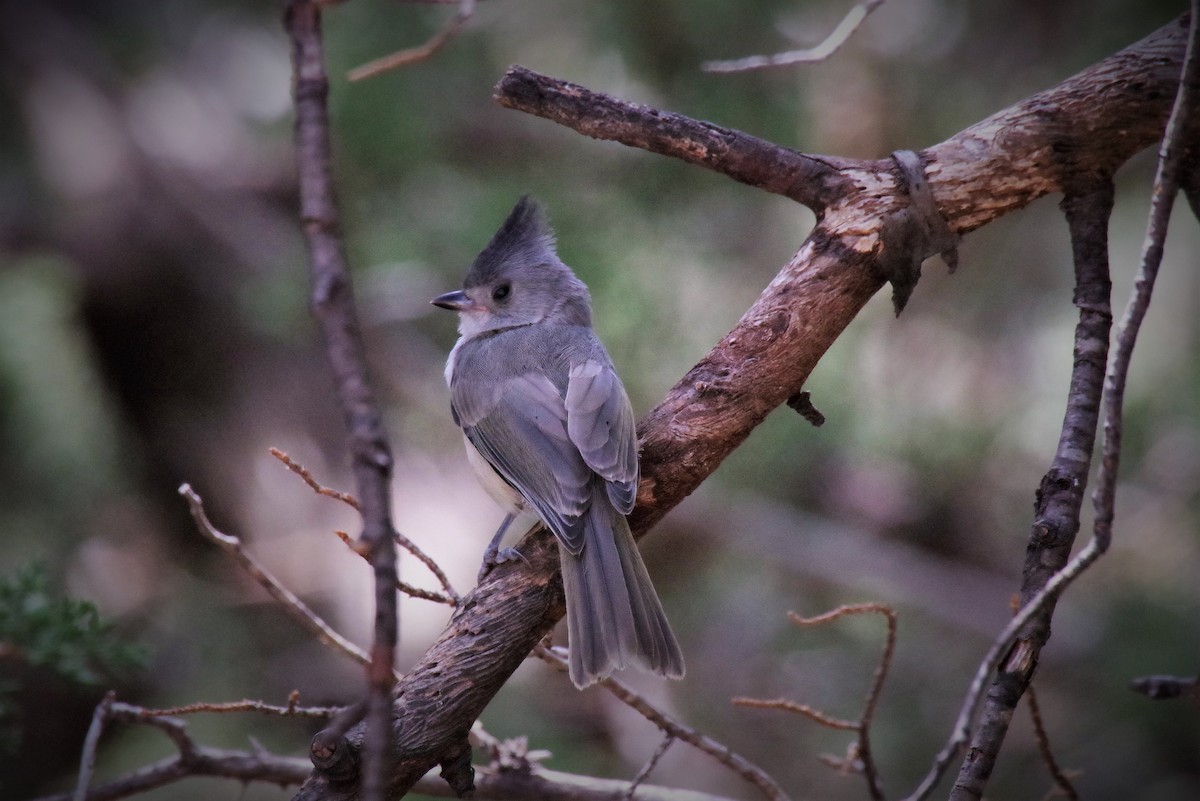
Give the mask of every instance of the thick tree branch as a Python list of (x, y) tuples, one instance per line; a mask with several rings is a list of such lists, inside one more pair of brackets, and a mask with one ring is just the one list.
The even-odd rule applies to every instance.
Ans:
[[(498, 89), (501, 102), (560, 121), (584, 133), (676, 156), (825, 210), (819, 225), (729, 334), (677, 384), (640, 425), (643, 479), (631, 525), (641, 535), (699, 485), (769, 412), (799, 392), (818, 360), (884, 282), (881, 226), (911, 201), (900, 189), (892, 161), (856, 162), (808, 157), (704, 123), (619, 101), (514, 67)], [(925, 151), (922, 159), (936, 204), (954, 232), (963, 234), (1064, 186), (1074, 175), (1105, 175), (1161, 136), (1185, 51), (1185, 20), (1180, 20), (1058, 86), (1014, 106)], [(396, 745), (392, 789), (397, 796), (465, 739), (470, 726), (517, 666), (564, 612), (555, 542), (541, 531), (521, 545), (528, 562), (502, 565), (466, 598), (439, 639), (406, 676), (395, 706)], [(357, 799), (357, 788), (316, 771), (297, 798)], [(349, 733), (351, 745), (362, 742), (361, 728)]]

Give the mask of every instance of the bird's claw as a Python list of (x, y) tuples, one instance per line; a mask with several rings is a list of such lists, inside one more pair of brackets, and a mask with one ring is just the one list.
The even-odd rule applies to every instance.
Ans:
[(485, 551), (482, 564), (478, 574), (478, 581), (482, 581), (497, 565), (518, 560), (529, 564), (527, 559), (514, 547), (505, 548), (489, 548)]

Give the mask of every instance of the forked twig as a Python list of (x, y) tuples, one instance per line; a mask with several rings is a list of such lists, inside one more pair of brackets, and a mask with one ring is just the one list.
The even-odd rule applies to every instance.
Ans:
[(825, 40), (814, 47), (780, 53), (768, 56), (755, 55), (734, 60), (704, 62), (701, 66), (702, 71), (718, 73), (742, 72), (787, 66), (798, 64), (820, 62), (830, 57), (843, 46), (871, 13), (885, 2), (885, 0), (864, 0), (853, 7)]
[[(610, 676), (596, 683), (656, 726), (667, 735), (690, 745), (707, 754), (759, 789), (770, 801), (789, 801), (789, 797), (766, 772), (726, 746), (682, 723), (656, 707), (631, 688)], [(567, 660), (562, 650), (539, 644), (533, 651), (533, 655), (561, 671), (568, 670)]]
[[(421, 589), (397, 579), (397, 587), (403, 592), (414, 597), (455, 606), (461, 601), (461, 596), (456, 592), (445, 573), (435, 560), (399, 531), (393, 531), (394, 541), (414, 556), (426, 566), (443, 587), (444, 594)], [(268, 451), (292, 472), (299, 476), (315, 493), (341, 501), (355, 510), (361, 512), (358, 500), (352, 494), (333, 489), (317, 481), (308, 469), (294, 460), (286, 453), (273, 447)], [(361, 556), (367, 557), (363, 550), (362, 543), (343, 531), (334, 531), (345, 544)]]
[(875, 613), (884, 615), (887, 626), (884, 646), (865, 699), (862, 716), (855, 721), (836, 718), (808, 705), (785, 699), (765, 700), (738, 697), (733, 699), (733, 703), (742, 707), (776, 709), (799, 714), (823, 726), (838, 730), (856, 731), (858, 737), (844, 760), (821, 760), (844, 771), (861, 771), (867, 781), (869, 792), (872, 798), (881, 801), (884, 797), (881, 780), (871, 754), (869, 731), (895, 649), (897, 619), (895, 611), (886, 605), (874, 603), (840, 606), (826, 613), (812, 617), (804, 617), (790, 611), (787, 617), (797, 626), (821, 625), (849, 615)]
[(395, 69), (428, 59), (454, 38), (474, 13), (476, 0), (460, 0), (458, 12), (432, 37), (422, 45), (400, 51), (365, 64), (350, 71), (347, 75), (348, 81), (355, 82)]

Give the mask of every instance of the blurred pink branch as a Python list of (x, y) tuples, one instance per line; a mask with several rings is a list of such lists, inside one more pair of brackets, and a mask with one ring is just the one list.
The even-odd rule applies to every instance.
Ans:
[(353, 83), (396, 69), (426, 60), (436, 53), (457, 35), (474, 13), (476, 0), (459, 0), (458, 12), (432, 37), (423, 45), (397, 52), (370, 62), (354, 69), (347, 73), (347, 79)]
[(708, 72), (721, 73), (741, 72), (820, 62), (828, 58), (843, 46), (871, 13), (887, 0), (864, 0), (854, 6), (850, 10), (836, 27), (822, 42), (811, 48), (790, 51), (767, 56), (756, 55), (733, 60), (703, 62), (701, 69)]

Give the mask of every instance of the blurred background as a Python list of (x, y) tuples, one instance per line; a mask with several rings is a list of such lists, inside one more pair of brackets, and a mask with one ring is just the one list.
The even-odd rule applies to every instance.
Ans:
[[(370, 572), (331, 532), (358, 528), (348, 508), (312, 493), (267, 453), (280, 447), (330, 486), (354, 490), (329, 375), (306, 304), (307, 268), (296, 216), (287, 46), (277, 3), (130, 0), (110, 3), (0, 2), (0, 636), (0, 796), (17, 799), (71, 786), (92, 707), (110, 685), (124, 701), (152, 706), (257, 698), (281, 704), (295, 688), (304, 704), (347, 703), (361, 691), (361, 670), (319, 645), (195, 529), (176, 488), (190, 481), (214, 519), (348, 637), (366, 646), (371, 618)], [(812, 152), (871, 158), (930, 145), (1140, 39), (1184, 10), (1185, 2), (891, 0), (827, 63), (775, 72), (709, 76), (700, 62), (790, 49), (820, 42), (850, 7), (848, 0), (494, 0), (482, 3), (464, 33), (431, 61), (353, 85), (345, 71), (426, 39), (454, 12), (451, 7), (354, 0), (325, 13), (338, 195), (374, 377), (396, 454), (396, 526), (438, 559), (462, 593), (472, 586), (482, 548), (502, 515), (470, 476), (441, 375), (456, 323), (427, 300), (454, 287), (518, 196), (528, 191), (546, 203), (565, 259), (591, 287), (597, 325), (641, 415), (728, 329), (799, 246), (814, 220), (804, 208), (697, 168), (581, 135), (494, 104), (491, 88), (512, 63)], [(1052, 196), (965, 238), (955, 277), (933, 259), (904, 316), (894, 319), (887, 291), (875, 298), (816, 369), (808, 388), (829, 422), (814, 429), (787, 408), (777, 412), (642, 544), (689, 663), (682, 683), (626, 678), (686, 721), (765, 767), (796, 798), (863, 799), (863, 784), (817, 763), (819, 753), (844, 754), (850, 737), (782, 713), (732, 708), (731, 696), (789, 697), (853, 719), (884, 641), (881, 620), (860, 618), (800, 631), (784, 619), (857, 601), (887, 602), (900, 613), (898, 649), (872, 735), (888, 791), (907, 794), (946, 738), (976, 662), (1011, 613), (1037, 485), (1055, 450), (1071, 358), (1073, 280), (1066, 228)], [(1200, 230), (1186, 205), (1177, 206), (1151, 314), (1133, 361), (1114, 548), (1061, 602), (1036, 682), (1052, 743), (1085, 798), (1178, 800), (1200, 798), (1200, 713), (1185, 702), (1152, 702), (1127, 690), (1130, 677), (1200, 669), (1200, 271)], [(482, 717), (488, 730), (551, 750), (553, 769), (632, 778), (660, 740), (655, 729), (596, 689), (580, 694), (543, 664), (527, 663)], [(1145, 227), (1154, 158), (1147, 151), (1121, 170), (1113, 226), (1114, 306), (1123, 308)], [(305, 755), (315, 723), (248, 716), (193, 716), (189, 728), (203, 744)], [(1039, 799), (1051, 788), (1022, 705), (987, 795), (999, 799)], [(754, 789), (684, 745), (674, 745), (650, 781), (750, 799)], [(102, 781), (174, 752), (160, 732), (119, 726), (104, 734), (97, 777)], [(402, 670), (419, 655), (448, 619), (448, 607), (407, 599), (402, 606)], [(192, 779), (145, 797), (282, 799), (289, 790)], [(404, 557), (404, 579), (436, 588), (424, 567)], [(100, 621), (66, 597), (95, 603)]]

